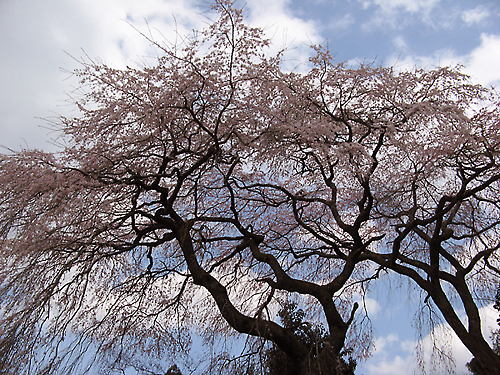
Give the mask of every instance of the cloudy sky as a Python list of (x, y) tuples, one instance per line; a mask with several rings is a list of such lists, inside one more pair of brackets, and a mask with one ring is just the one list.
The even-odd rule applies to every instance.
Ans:
[[(151, 33), (158, 40), (173, 41), (193, 29), (203, 28), (208, 23), (206, 11), (211, 1), (193, 0), (0, 0), (0, 145), (16, 150), (31, 147), (56, 150), (51, 141), (56, 135), (47, 128), (47, 122), (56, 118), (58, 114), (71, 114), (73, 109), (67, 102), (76, 82), (70, 73), (81, 59), (99, 59), (116, 67), (134, 64), (138, 65), (155, 56), (156, 52), (138, 32)], [(476, 82), (490, 86), (500, 85), (500, 0), (246, 0), (246, 17), (251, 24), (263, 27), (277, 48), (285, 46), (289, 48), (287, 59), (297, 65), (306, 60), (310, 44), (321, 44), (328, 47), (337, 61), (370, 62), (384, 66), (393, 65), (401, 69), (417, 66), (427, 68), (442, 65), (462, 64)], [(414, 314), (405, 307), (414, 296), (408, 294), (408, 301), (393, 301), (382, 290), (369, 301), (374, 327), (376, 349), (372, 357), (359, 367), (358, 374), (373, 375), (410, 373), (416, 366), (416, 343), (424, 347), (431, 346), (427, 331), (422, 331), (422, 340), (418, 340)], [(471, 357), (467, 351), (451, 337), (447, 342), (455, 354), (458, 373), (465, 373), (464, 363)], [(495, 314), (491, 308), (484, 307), (488, 325), (494, 324)], [(435, 329), (442, 336), (445, 326)]]

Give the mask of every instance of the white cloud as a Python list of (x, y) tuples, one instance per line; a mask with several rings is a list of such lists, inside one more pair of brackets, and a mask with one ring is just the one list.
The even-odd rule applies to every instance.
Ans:
[(469, 26), (480, 23), (482, 21), (490, 16), (490, 12), (483, 6), (480, 5), (473, 9), (467, 10), (462, 12), (462, 20)]
[(25, 138), (28, 147), (54, 149), (46, 143), (50, 139), (49, 130), (42, 128), (47, 122), (35, 117), (49, 117), (55, 114), (68, 114), (69, 108), (65, 102), (67, 92), (71, 90), (70, 81), (64, 81), (69, 74), (61, 72), (60, 68), (71, 70), (79, 66), (66, 52), (78, 59), (86, 53), (92, 58), (100, 59), (113, 66), (123, 66), (131, 61), (140, 62), (145, 55), (152, 55), (150, 44), (126, 21), (134, 24), (139, 30), (147, 32), (145, 18), (149, 19), (150, 28), (159, 40), (163, 41), (157, 30), (161, 30), (169, 40), (176, 40), (176, 25), (172, 14), (177, 15), (179, 34), (184, 35), (189, 28), (202, 25), (206, 19), (190, 1), (173, 1), (150, 0), (146, 2), (107, 0), (80, 0), (76, 1), (54, 0), (41, 1), (31, 0), (3, 0), (0, 5), (0, 48), (2, 55), (0, 62), (0, 144), (16, 149), (23, 147)]
[[(440, 0), (373, 0), (369, 3), (379, 6), (384, 12), (393, 12), (396, 10), (401, 10), (413, 13), (418, 12), (422, 12), (426, 13), (430, 11)], [(366, 5), (366, 1), (363, 1), (365, 7)]]
[(433, 55), (427, 56), (409, 55), (402, 58), (398, 55), (393, 55), (386, 61), (386, 65), (391, 66), (395, 66), (401, 69), (410, 69), (414, 67), (420, 67), (428, 69), (440, 66), (454, 66), (458, 64), (464, 65), (464, 72), (469, 75), (476, 82), (486, 86), (494, 86), (500, 84), (500, 35), (481, 34), (481, 43), (467, 55), (457, 55), (454, 51), (447, 49), (436, 51)]
[[(400, 341), (397, 334), (390, 334), (386, 336), (379, 337), (374, 340), (374, 349), (373, 356), (364, 368), (369, 371), (366, 375), (396, 375), (410, 373), (409, 369), (413, 366), (411, 353), (414, 351), (415, 343), (407, 341)], [(402, 357), (404, 352), (408, 352), (408, 356)], [(396, 352), (399, 354), (394, 354)]]
[(249, 0), (246, 4), (250, 12), (248, 20), (252, 26), (260, 27), (264, 29), (268, 38), (271, 38), (273, 46), (271, 51), (276, 52), (280, 49), (287, 48), (286, 58), (291, 61), (291, 68), (298, 64), (306, 63), (310, 54), (310, 46), (314, 44), (319, 44), (323, 39), (321, 35), (316, 21), (312, 20), (306, 20), (293, 16), (292, 12), (289, 8), (289, 0), (277, 0), (273, 1), (265, 0)]
[[(436, 375), (463, 374), (467, 373), (466, 364), (473, 358), (471, 354), (453, 332), (446, 323), (435, 327), (432, 332), (419, 341), (400, 341), (396, 334), (391, 334), (375, 338), (373, 357), (363, 368), (368, 371), (365, 375), (392, 375), (418, 373), (425, 371)], [(483, 334), (485, 338), (489, 338), (492, 330), (497, 328), (496, 320), (499, 313), (489, 305), (480, 309), (480, 313), (483, 324)], [(436, 351), (435, 348), (439, 348), (442, 352)], [(444, 353), (444, 359), (439, 356)]]
[(200, 13), (204, 10), (196, 6), (194, 1), (150, 0), (141, 3), (130, 0), (109, 0), (105, 1), (93, 0), (79, 0), (79, 5), (76, 11), (80, 14), (84, 14), (86, 19), (93, 24), (90, 29), (86, 30), (91, 48), (97, 51), (91, 57), (96, 55), (109, 64), (123, 66), (131, 60), (142, 59), (145, 55), (157, 52), (139, 32), (143, 32), (149, 36), (150, 31), (155, 40), (160, 43), (174, 43), (181, 36), (189, 35), (191, 29), (202, 29), (206, 24), (206, 18)]
[(394, 36), (393, 42), (394, 46), (399, 50), (407, 50), (408, 48), (408, 46), (405, 40), (402, 36), (396, 36), (395, 38)]
[(418, 20), (427, 24), (434, 24), (431, 20), (433, 10), (441, 0), (359, 0), (362, 4), (364, 9), (368, 9), (372, 6), (376, 9), (371, 16), (369, 21), (362, 25), (362, 29), (366, 32), (371, 32), (375, 29), (385, 29), (389, 28), (394, 29), (402, 29)]
[(467, 58), (465, 63), (466, 67), (466, 72), (479, 82), (485, 85), (496, 85), (500, 84), (500, 35), (495, 35), (481, 34), (481, 44), (471, 52), (471, 53)]
[(407, 374), (411, 373), (411, 365), (409, 361), (405, 358), (401, 358), (400, 356), (396, 356), (389, 360), (383, 361), (376, 364), (370, 364), (366, 367), (369, 371), (369, 375), (396, 375)]
[(384, 337), (379, 337), (374, 340), (374, 353), (377, 353), (377, 355), (384, 354), (388, 354), (385, 350), (386, 347), (391, 344), (399, 341), (398, 335), (396, 334), (390, 334)]
[(463, 58), (456, 55), (450, 50), (445, 49), (436, 51), (433, 55), (429, 56), (409, 55), (402, 57), (398, 54), (393, 54), (385, 61), (385, 65), (395, 67), (402, 70), (407, 69), (411, 69), (415, 67), (419, 67), (427, 69), (431, 69), (438, 66), (453, 66), (459, 63), (464, 63)]
[(334, 18), (329, 22), (328, 27), (330, 30), (337, 31), (342, 31), (346, 30), (352, 25), (356, 22), (354, 17), (350, 14), (345, 14), (344, 16), (336, 18)]
[(378, 301), (374, 299), (369, 298), (365, 298), (364, 302), (368, 315), (369, 316), (375, 318), (380, 310), (381, 310), (381, 307)]
[(284, 0), (269, 1), (267, 0), (249, 0), (247, 3), (250, 13), (249, 21), (255, 26), (264, 28), (269, 36), (273, 37), (278, 44), (282, 41), (285, 46), (291, 43), (307, 43), (308, 47), (312, 43), (316, 43), (320, 41), (322, 37), (320, 36), (319, 31), (316, 26), (316, 22), (312, 20), (306, 20), (293, 16), (292, 12), (288, 7), (290, 1)]

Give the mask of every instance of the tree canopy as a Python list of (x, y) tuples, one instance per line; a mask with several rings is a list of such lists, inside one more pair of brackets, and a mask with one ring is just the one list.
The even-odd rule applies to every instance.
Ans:
[[(306, 72), (283, 69), (282, 53), (270, 56), (261, 30), (246, 26), (241, 12), (228, 1), (219, 0), (214, 7), (218, 18), (204, 31), (176, 46), (156, 45), (162, 52), (156, 65), (118, 70), (98, 62), (85, 62), (78, 72), (82, 94), (74, 100), (80, 115), (61, 119), (59, 126), (61, 149), (56, 155), (30, 149), (0, 156), (0, 373), (52, 373), (57, 369), (78, 374), (97, 364), (106, 373), (131, 365), (145, 373), (161, 369), (169, 353), (187, 351), (193, 326), (213, 332), (237, 332), (270, 341), (286, 354), (299, 375), (310, 358), (308, 344), (276, 318), (276, 313), (290, 297), (299, 296), (309, 318), (324, 322), (324, 344), (334, 360), (347, 351), (357, 359), (368, 356), (371, 336), (356, 301), (363, 297), (364, 286), (385, 271), (401, 274), (426, 293), (425, 304), (439, 312), (484, 369), (500, 372), (500, 360), (482, 335), (479, 308), (487, 301), (493, 301), (499, 277), (498, 261), (500, 210), (500, 125), (499, 100), (496, 92), (474, 84), (457, 68), (403, 71), (368, 65), (353, 67), (335, 63), (327, 50), (316, 45)], [(96, 349), (96, 363), (80, 364), (88, 348)]]

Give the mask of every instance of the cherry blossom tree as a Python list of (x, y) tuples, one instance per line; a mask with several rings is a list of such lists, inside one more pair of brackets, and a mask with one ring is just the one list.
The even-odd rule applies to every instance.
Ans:
[(498, 357), (483, 337), (478, 307), (493, 300), (499, 274), (498, 261), (499, 235), (499, 148), (500, 144), (499, 101), (496, 93), (471, 83), (458, 69), (443, 68), (396, 73), (393, 69), (364, 67), (354, 70), (332, 65), (330, 56), (320, 50), (310, 73), (293, 78), (286, 87), (288, 108), (282, 122), (294, 123), (292, 118), (298, 118), (302, 126), (280, 127), (275, 138), (290, 160), (298, 164), (302, 174), (307, 174), (313, 183), (307, 183), (307, 190), (296, 195), (286, 192), (291, 199), (297, 221), (316, 239), (333, 247), (329, 252), (318, 251), (314, 254), (321, 258), (357, 254), (356, 262), (373, 261), (378, 265), (377, 271), (390, 270), (406, 277), (427, 295), (422, 303), (434, 314), (441, 315), (486, 370), (496, 374), (500, 368)]
[[(314, 355), (302, 341), (276, 318), (276, 312), (292, 298), (298, 299), (308, 318), (324, 322), (326, 351), (342, 363), (343, 352), (362, 359), (370, 350), (370, 333), (357, 302), (368, 284), (386, 270), (404, 275), (427, 294), (423, 303), (440, 313), (484, 368), (500, 369), (500, 361), (482, 335), (479, 308), (493, 298), (498, 281), (499, 169), (500, 134), (498, 100), (493, 91), (472, 84), (456, 67), (398, 72), (389, 68), (335, 64), (326, 50), (316, 47), (308, 72), (289, 72), (282, 68), (282, 53), (270, 57), (261, 31), (244, 24), (241, 11), (223, 0), (215, 4), (218, 17), (205, 31), (177, 46), (156, 45), (163, 52), (156, 65), (120, 70), (92, 61), (75, 73), (81, 79), (81, 95), (75, 99), (80, 116), (60, 119), (61, 151), (53, 155), (32, 149), (1, 156), (0, 361), (2, 373), (52, 373), (58, 369), (77, 374), (98, 365), (108, 372), (131, 366), (145, 373), (165, 372), (167, 353), (187, 353), (192, 329), (205, 330), (213, 336), (240, 333), (271, 342), (288, 356), (298, 374), (308, 374)], [(93, 349), (97, 363), (84, 361), (86, 351)]]

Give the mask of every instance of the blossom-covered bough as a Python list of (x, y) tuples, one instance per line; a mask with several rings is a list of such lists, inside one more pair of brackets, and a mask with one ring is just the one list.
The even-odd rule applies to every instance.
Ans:
[[(500, 362), (482, 335), (478, 309), (493, 298), (498, 279), (498, 261), (500, 116), (497, 97), (487, 89), (472, 84), (458, 69), (444, 68), (398, 72), (390, 68), (363, 66), (356, 69), (334, 64), (328, 53), (318, 46), (308, 73), (288, 72), (281, 68), (281, 54), (271, 58), (264, 54), (267, 44), (260, 30), (246, 26), (240, 13), (229, 1), (216, 2), (218, 19), (198, 38), (171, 49), (160, 46), (164, 54), (152, 68), (118, 70), (99, 63), (86, 63), (78, 73), (84, 93), (77, 101), (81, 116), (61, 119), (61, 134), (65, 147), (56, 155), (29, 150), (0, 157), (0, 233), (1, 237), (0, 300), (0, 373), (54, 373), (57, 369), (78, 374), (98, 365), (106, 372), (131, 366), (146, 373), (159, 372), (173, 352), (187, 352), (193, 327), (229, 333), (228, 329), (274, 342), (293, 362), (298, 374), (318, 371), (308, 347), (290, 330), (276, 323), (277, 305), (298, 297), (312, 316), (322, 320), (329, 333), (321, 347), (331, 359), (321, 373), (340, 374), (349, 372), (342, 357), (347, 351), (359, 358), (367, 355), (370, 344), (369, 330), (356, 302), (366, 283), (387, 269), (407, 277), (427, 294), (424, 303), (439, 312), (484, 368), (499, 372)], [(95, 364), (85, 355), (86, 349), (95, 350)]]

